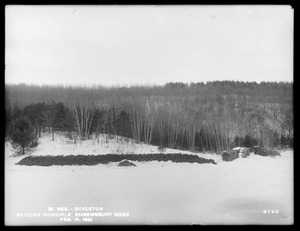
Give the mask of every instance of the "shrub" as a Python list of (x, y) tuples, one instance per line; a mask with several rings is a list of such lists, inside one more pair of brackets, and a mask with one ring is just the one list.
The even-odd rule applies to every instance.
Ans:
[(31, 144), (30, 143), (29, 148), (33, 148), (37, 147), (39, 143), (37, 139), (35, 138)]
[(70, 140), (73, 140), (73, 137), (71, 132), (67, 132), (65, 135), (65, 139), (66, 138)]
[(243, 140), (242, 145), (245, 147), (249, 148), (253, 146), (258, 144), (258, 140), (252, 136), (247, 134)]
[(161, 145), (162, 146), (160, 146), (157, 148), (159, 152), (165, 152), (166, 151), (166, 147), (165, 147)]

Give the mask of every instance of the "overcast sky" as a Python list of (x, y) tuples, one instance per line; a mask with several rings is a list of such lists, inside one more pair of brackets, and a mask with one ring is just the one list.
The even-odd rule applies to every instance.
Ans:
[(171, 81), (190, 82), (203, 82), (215, 80), (264, 81), (293, 81), (293, 9), (289, 6), (198, 6), (191, 5), (187, 6), (6, 6), (5, 25), (5, 83), (49, 84), (101, 85), (164, 84)]

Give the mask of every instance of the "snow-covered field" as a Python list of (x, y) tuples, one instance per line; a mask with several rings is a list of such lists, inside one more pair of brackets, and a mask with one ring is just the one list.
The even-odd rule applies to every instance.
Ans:
[[(294, 218), (293, 207), (293, 150), (281, 151), (281, 157), (265, 157), (252, 154), (245, 159), (239, 158), (231, 162), (225, 162), (221, 160), (221, 156), (214, 154), (196, 154), (202, 157), (215, 160), (218, 164), (200, 164), (164, 162), (134, 162), (138, 167), (119, 167), (116, 162), (106, 165), (101, 164), (94, 166), (53, 166), (47, 167), (14, 165), (27, 155), (69, 155), (84, 154), (94, 155), (112, 153), (126, 154), (139, 153), (158, 153), (157, 147), (133, 142), (117, 143), (115, 139), (106, 141), (104, 135), (99, 142), (93, 140), (85, 141), (80, 144), (67, 144), (67, 138), (57, 134), (53, 142), (50, 135), (44, 135), (40, 140), (39, 146), (30, 153), (23, 156), (15, 156), (8, 141), (5, 146), (5, 225), (48, 225), (131, 224), (293, 224)], [(164, 153), (191, 153), (177, 150), (167, 149)], [(75, 212), (76, 209), (91, 210), (87, 211)], [(76, 213), (82, 214), (87, 216), (75, 217)], [(48, 207), (53, 207), (56, 211), (50, 212)], [(90, 211), (96, 207), (99, 211)]]

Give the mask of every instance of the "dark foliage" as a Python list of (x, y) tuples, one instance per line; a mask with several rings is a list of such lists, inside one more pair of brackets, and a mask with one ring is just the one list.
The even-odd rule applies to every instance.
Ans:
[(46, 107), (45, 103), (39, 103), (35, 104), (31, 104), (25, 107), (23, 111), (23, 114), (27, 116), (34, 127), (35, 129), (34, 131), (36, 136), (40, 137), (41, 135), (41, 129), (44, 125), (44, 121), (45, 122), (43, 113), (46, 109)]
[(242, 137), (236, 136), (235, 138), (235, 142), (236, 146), (248, 147), (249, 148), (253, 146), (258, 145), (258, 139), (257, 139), (252, 136), (248, 134), (244, 137)]
[(121, 112), (117, 118), (114, 122), (114, 127), (115, 125), (117, 135), (118, 135), (131, 138), (132, 136), (132, 132), (130, 122), (130, 114), (125, 111), (121, 111)]
[(22, 150), (22, 154), (25, 154), (25, 149), (28, 147), (34, 147), (37, 142), (36, 138), (34, 134), (34, 130), (32, 125), (29, 119), (25, 116), (21, 116), (15, 120), (13, 125), (12, 130), (10, 135), (13, 146), (16, 146), (21, 152)]
[(5, 125), (5, 134), (6, 136), (10, 136), (12, 129), (13, 124), (15, 120), (21, 116), (23, 112), (22, 112), (21, 108), (17, 107), (10, 108), (6, 108), (6, 112)]

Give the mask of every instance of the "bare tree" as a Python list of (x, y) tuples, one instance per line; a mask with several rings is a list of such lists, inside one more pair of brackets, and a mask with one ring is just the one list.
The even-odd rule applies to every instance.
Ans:
[(91, 124), (95, 109), (95, 107), (94, 103), (86, 100), (84, 102), (83, 100), (76, 104), (74, 100), (70, 102), (69, 107), (72, 113), (75, 124), (76, 130), (80, 139), (81, 140), (85, 140), (89, 138), (89, 133)]

